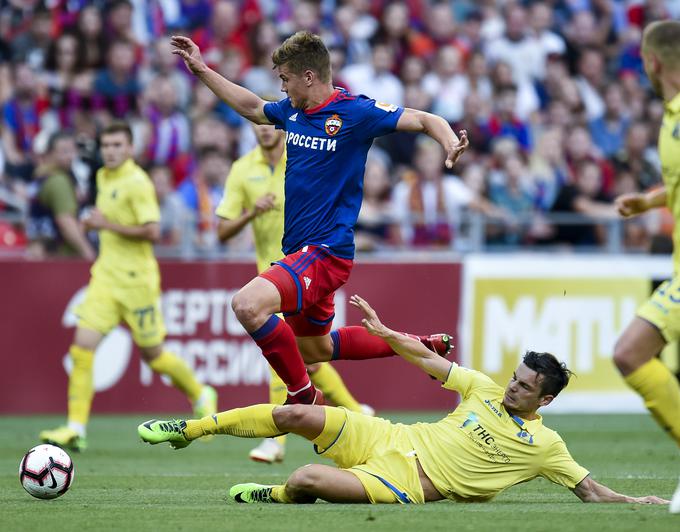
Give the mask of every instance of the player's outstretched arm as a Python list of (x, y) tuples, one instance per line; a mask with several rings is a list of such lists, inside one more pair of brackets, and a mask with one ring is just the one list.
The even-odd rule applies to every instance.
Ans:
[(575, 495), (584, 502), (604, 503), (609, 502), (637, 503), (640, 504), (670, 504), (668, 500), (655, 496), (633, 497), (618, 493), (603, 485), (596, 482), (589, 475), (572, 490)]
[(250, 91), (228, 80), (208, 67), (202, 58), (199, 47), (188, 37), (180, 36), (171, 36), (171, 43), (173, 47), (172, 53), (181, 57), (189, 69), (217, 96), (245, 118), (257, 124), (270, 124), (264, 113), (264, 106), (266, 102)]
[(645, 193), (631, 193), (618, 196), (615, 200), (615, 205), (619, 214), (625, 218), (636, 216), (654, 208), (666, 206), (667, 198), (666, 190), (665, 186)]
[(450, 362), (427, 348), (419, 341), (392, 330), (382, 324), (376, 313), (367, 302), (357, 295), (352, 295), (350, 299), (350, 304), (359, 309), (364, 315), (362, 323), (369, 333), (384, 339), (397, 354), (409, 362), (417, 366), (430, 375), (443, 382), (448, 376), (451, 366)]
[(447, 168), (452, 168), (468, 146), (469, 142), (467, 136), (467, 132), (464, 130), (459, 131), (460, 137), (456, 135), (449, 125), (447, 121), (441, 117), (430, 113), (409, 108), (405, 108), (397, 123), (396, 129), (402, 131), (418, 132), (427, 134), (434, 139), (444, 148), (446, 155), (446, 159), (445, 164)]

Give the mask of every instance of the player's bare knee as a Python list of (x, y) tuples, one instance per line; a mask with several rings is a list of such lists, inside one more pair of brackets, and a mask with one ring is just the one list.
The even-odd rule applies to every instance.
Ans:
[(319, 467), (314, 464), (310, 464), (297, 469), (292, 474), (286, 482), (286, 487), (301, 493), (308, 493), (318, 486), (322, 479), (319, 473)]
[(293, 405), (287, 405), (275, 408), (272, 413), (274, 422), (279, 429), (286, 432), (290, 432), (303, 427), (310, 414), (310, 405), (295, 404)]
[(259, 311), (251, 297), (239, 291), (233, 298), (231, 303), (232, 309), (240, 323), (247, 329), (251, 329), (257, 326), (258, 316), (259, 318)]

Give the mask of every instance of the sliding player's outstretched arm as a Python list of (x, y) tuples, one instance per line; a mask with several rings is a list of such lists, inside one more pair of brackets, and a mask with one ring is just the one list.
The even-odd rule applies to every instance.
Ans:
[(189, 69), (217, 96), (245, 118), (257, 124), (271, 124), (264, 113), (264, 106), (266, 102), (250, 91), (228, 80), (207, 66), (203, 60), (198, 46), (188, 37), (180, 36), (172, 36), (171, 41), (174, 48), (172, 53), (181, 57)]
[(467, 136), (467, 132), (464, 130), (459, 131), (459, 136), (456, 135), (446, 120), (439, 116), (430, 113), (409, 108), (405, 108), (397, 123), (396, 129), (402, 131), (407, 131), (419, 133), (424, 133), (436, 140), (444, 149), (446, 154), (446, 159), (445, 164), (448, 169), (452, 168), (468, 146), (469, 142)]
[(575, 495), (584, 502), (593, 502), (597, 503), (616, 502), (646, 504), (668, 504), (669, 501), (656, 496), (633, 497), (618, 493), (594, 480), (590, 476), (586, 476), (572, 491)]
[(350, 299), (350, 304), (362, 311), (364, 315), (362, 324), (370, 334), (384, 339), (397, 354), (409, 362), (419, 367), (428, 374), (441, 381), (446, 381), (452, 363), (426, 347), (418, 340), (392, 330), (382, 324), (376, 313), (367, 302), (357, 295), (353, 295)]

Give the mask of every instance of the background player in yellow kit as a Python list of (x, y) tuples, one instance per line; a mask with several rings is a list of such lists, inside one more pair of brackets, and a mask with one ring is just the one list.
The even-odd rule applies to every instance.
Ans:
[(97, 192), (96, 207), (84, 221), (86, 228), (99, 231), (100, 246), (99, 255), (91, 270), (91, 277), (83, 303), (77, 309), (78, 323), (74, 339), (69, 351), (73, 366), (69, 379), (68, 392), (68, 422), (66, 426), (40, 432), (40, 440), (75, 450), (86, 448), (86, 430), (93, 394), (93, 366), (94, 352), (103, 337), (123, 320), (127, 323), (143, 358), (154, 371), (169, 376), (175, 386), (184, 393), (192, 403), (196, 414), (206, 415), (215, 412), (217, 404), (216, 391), (209, 386), (202, 386), (196, 379), (192, 371), (180, 357), (163, 349), (163, 343), (166, 332), (160, 306), (160, 275), (152, 244), (158, 239), (160, 214), (153, 186), (149, 177), (133, 160), (132, 134), (129, 126), (122, 122), (114, 122), (102, 131), (100, 139), (104, 167), (97, 172)]
[[(654, 418), (680, 446), (680, 386), (674, 375), (657, 357), (667, 342), (680, 339), (680, 192), (677, 188), (680, 184), (680, 21), (665, 21), (651, 23), (644, 31), (641, 51), (646, 72), (653, 88), (664, 99), (665, 111), (659, 134), (658, 148), (661, 161), (664, 186), (648, 193), (625, 194), (616, 199), (616, 204), (621, 215), (628, 217), (643, 213), (652, 208), (667, 206), (672, 212), (675, 222), (673, 236), (674, 252), (673, 256), (674, 270), (673, 278), (659, 286), (650, 299), (640, 307), (637, 315), (620, 337), (615, 347), (614, 362), (629, 385), (641, 395)], [(680, 514), (680, 483), (671, 503), (671, 512)]]
[[(235, 162), (226, 181), (224, 197), (215, 212), (220, 218), (218, 229), (219, 239), (223, 242), (235, 236), (250, 223), (253, 229), (258, 273), (265, 271), (276, 261), (283, 257), (281, 244), (284, 228), (283, 206), (284, 202), (284, 183), (286, 162), (285, 145), (285, 131), (276, 129), (273, 125), (253, 125), (258, 146)], [(313, 384), (323, 392), (326, 399), (336, 405), (344, 407), (351, 411), (372, 415), (374, 411), (366, 405), (360, 405), (348, 390), (339, 374), (328, 362), (306, 366)], [(268, 463), (282, 461), (284, 456), (285, 435), (275, 439), (267, 438), (250, 452), (250, 459)], [(269, 401), (274, 404), (283, 404), (287, 397), (287, 387), (272, 368), (269, 390)]]
[(373, 309), (360, 297), (353, 295), (350, 302), (364, 313), (363, 326), (372, 334), (384, 339), (402, 357), (444, 383), (443, 387), (460, 392), (462, 401), (455, 411), (439, 422), (410, 425), (395, 424), (383, 419), (358, 415), (341, 408), (310, 405), (257, 405), (225, 412), (199, 420), (149, 421), (139, 426), (138, 431), (143, 440), (153, 444), (169, 441), (174, 448), (185, 447), (194, 439), (213, 434), (228, 434), (243, 437), (255, 437), (293, 431), (313, 442), (317, 453), (333, 459), (339, 468), (317, 464), (304, 466), (293, 473), (284, 485), (239, 484), (231, 488), (230, 495), (238, 502), (310, 503), (319, 498), (330, 502), (383, 503), (421, 503), (445, 499), (472, 501), (489, 500), (504, 489), (540, 476), (569, 489), (584, 502), (621, 502), (663, 504), (669, 502), (654, 496), (632, 497), (618, 493), (594, 481), (588, 471), (575, 462), (558, 434), (544, 426), (537, 409), (550, 403), (568, 382), (571, 372), (551, 354), (528, 352), (504, 390), (481, 372), (465, 369), (435, 354), (413, 338), (391, 330), (382, 324)]

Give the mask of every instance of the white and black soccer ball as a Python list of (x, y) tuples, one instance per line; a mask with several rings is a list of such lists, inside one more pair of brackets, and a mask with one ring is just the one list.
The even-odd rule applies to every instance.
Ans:
[(42, 444), (31, 449), (25, 454), (20, 463), (19, 472), (20, 481), (24, 489), (32, 496), (41, 499), (54, 499), (64, 494), (70, 487), (73, 481), (75, 471), (73, 462), (68, 454), (62, 449), (54, 445)]

